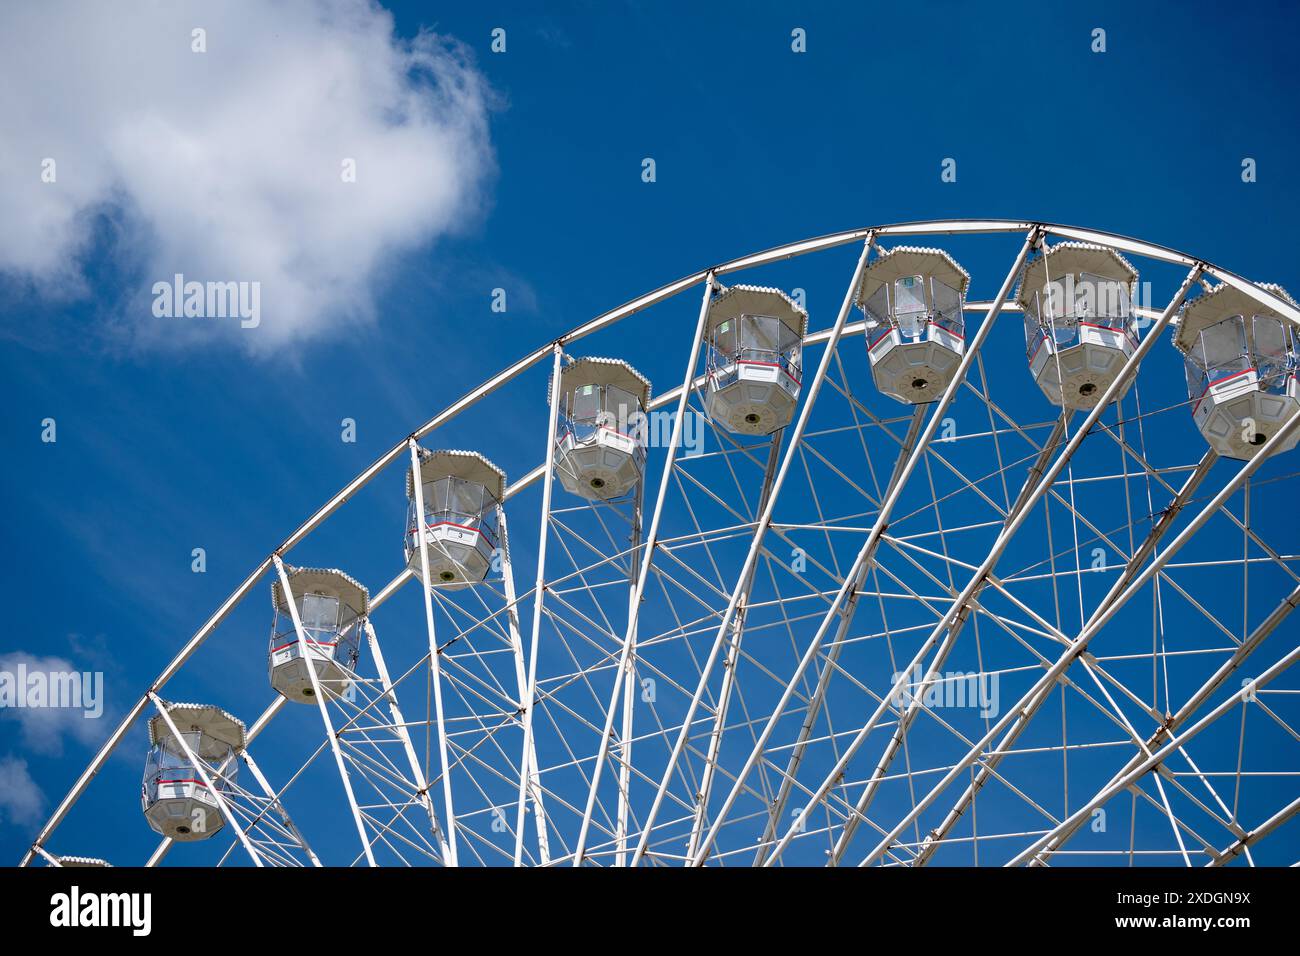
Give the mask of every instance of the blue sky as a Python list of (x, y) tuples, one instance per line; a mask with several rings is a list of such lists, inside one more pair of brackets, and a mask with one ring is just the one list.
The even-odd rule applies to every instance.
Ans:
[[(193, 336), (147, 314), (147, 287), (215, 242), (229, 223), (164, 223), (203, 207), (165, 203), (186, 184), (95, 194), (74, 222), (81, 238), (34, 272), (14, 252), (50, 241), (41, 229), (0, 224), (0, 242), (11, 250), (0, 268), (6, 577), (13, 605), (0, 652), (61, 658), (106, 673), (109, 714), (120, 714), (243, 576), (314, 509), (405, 433), (519, 355), (634, 295), (708, 264), (786, 241), (880, 222), (996, 216), (1092, 226), (1180, 248), (1250, 277), (1300, 288), (1287, 224), (1300, 215), (1293, 8), (1286, 4), (1028, 3), (988, 9), (967, 4), (550, 4), (388, 4), (398, 38), (429, 30), (463, 44), (455, 75), (482, 84), (482, 102), (452, 104), (472, 120), (481, 108), (486, 138), (451, 127), (428, 133), (457, 195), (422, 189), (408, 224), (391, 193), (373, 199), (380, 216), (350, 209), (354, 232), (312, 250), (310, 279), (292, 301), (267, 284), (262, 329)], [(20, 759), (43, 796), (0, 813), (0, 859), (14, 861), (105, 734), (73, 729), (36, 747), (17, 721), (0, 714), (0, 759)], [(0, 169), (15, 209), (33, 189), (60, 124), (16, 119), (57, 109), (61, 89), (33, 82), (1, 66), (14, 135), (0, 134)], [(533, 467), (543, 452), (534, 425), (545, 396), (535, 375), (508, 395), (536, 409), (453, 426), (442, 445), (479, 447), (514, 475)], [(393, 473), (362, 494), (391, 527), (366, 537), (361, 523), (312, 539), (317, 562), (330, 563), (330, 547), (354, 549), (359, 576), (376, 587), (394, 573), (403, 494)], [(678, 379), (694, 294), (637, 328), (601, 340), (666, 386)], [(251, 719), (268, 697), (260, 648), (270, 609), (260, 590), (246, 603), (249, 657), (188, 686)], [(853, 260), (844, 254), (805, 273), (814, 328), (829, 325)], [(959, 257), (975, 277), (973, 296), (991, 297), (1015, 249), (1008, 244)], [(274, 276), (294, 276), (297, 246), (322, 225), (288, 202)], [(139, 730), (103, 773), (131, 814), (142, 754)], [(162, 54), (133, 90), (144, 101), (189, 82), (187, 62)], [(139, 816), (131, 817), (100, 844), (106, 856), (127, 856), (153, 844)], [(204, 169), (236, 164), (242, 143), (229, 137), (190, 143), (213, 151)], [(114, 133), (140, 136), (145, 168), (172, 147), (127, 122)], [(328, 103), (327, 86), (268, 93), (268, 117), (296, 96)], [(234, 30), (210, 34), (205, 70), (245, 40)], [(103, 153), (70, 145), (64, 182)], [(998, 367), (1024, 374), (1013, 334)], [(248, 137), (275, 137), (275, 128), (250, 114)], [(1295, 512), (1284, 509), (1276, 525), (1295, 542)], [(356, 443), (339, 441), (341, 418), (356, 419)], [(42, 25), (55, 37), (78, 28), (53, 16)], [(191, 549), (206, 549), (207, 573), (191, 573)], [(509, 295), (504, 317), (489, 310), (495, 287)], [(791, 29), (806, 29), (807, 53), (791, 52)], [(426, 145), (376, 142), (417, 159)], [(355, 278), (319, 292), (332, 267)], [(1159, 299), (1178, 277), (1152, 270)], [(507, 30), (506, 53), (489, 51), (495, 27)], [(57, 420), (57, 443), (41, 442), (43, 419)], [(957, 182), (941, 182), (941, 162), (956, 159)], [(1091, 30), (1106, 30), (1106, 52), (1091, 52)], [(643, 158), (655, 159), (657, 182), (641, 181)], [(1241, 181), (1245, 157), (1257, 161), (1257, 182)]]

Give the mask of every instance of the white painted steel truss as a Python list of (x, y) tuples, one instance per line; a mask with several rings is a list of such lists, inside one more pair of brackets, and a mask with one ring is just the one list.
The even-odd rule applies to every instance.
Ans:
[[(524, 357), (400, 440), (275, 549), (205, 623), (132, 708), (36, 837), (22, 864), (97, 849), (62, 845), (59, 826), (94, 800), (94, 778), (140, 718), (163, 708), (162, 693), (244, 599), (276, 579), (291, 594), (287, 555), (377, 476), (411, 467), (453, 418), (490, 413), (493, 393), (526, 373), (555, 376), (583, 340), (693, 290), (704, 294), (693, 336), (684, 322), (682, 382), (650, 403), (674, 416), (636, 491), (614, 502), (588, 502), (566, 494), (555, 478), (556, 401), (508, 413), (535, 422), (539, 465), (509, 486), (497, 517), (501, 545), (487, 582), (463, 590), (423, 589), (414, 626), (381, 609), (417, 576), (404, 569), (372, 598), (362, 656), (343, 696), (322, 691), (310, 653), (305, 658), (314, 688), (316, 720), (292, 724), (298, 754), (263, 773), (249, 749), (287, 710), (278, 696), (251, 727), (238, 758), (258, 787), (225, 791), (221, 861), (276, 865), (861, 865), (1125, 863), (1250, 864), (1263, 841), (1297, 836), (1300, 704), (1286, 671), (1299, 653), (1292, 611), (1300, 601), (1295, 462), (1268, 453), (1300, 425), (1295, 418), (1248, 463), (1221, 461), (1198, 440), (1181, 393), (1143, 394), (1144, 374), (1184, 298), (1211, 278), (1239, 288), (1300, 326), (1300, 311), (1233, 273), (1171, 249), (1103, 232), (1047, 223), (994, 220), (903, 223), (837, 233), (721, 263), (637, 298)], [(1087, 413), (1003, 398), (1005, 377), (1028, 378), (1023, 351), (986, 348), (1025, 265), (1049, 239), (1099, 243), (1136, 260), (1181, 266), (1162, 308), (1140, 310), (1149, 325), (1119, 379)], [(727, 276), (843, 246), (860, 247), (835, 321), (806, 335), (803, 389), (793, 422), (766, 439), (738, 439), (706, 416), (701, 370), (706, 310)], [(874, 392), (857, 339), (853, 294), (878, 242), (979, 235), (1016, 251), (993, 298), (967, 302), (967, 343), (956, 377), (933, 404), (908, 408)], [(535, 582), (518, 591), (505, 523), (531, 530), (522, 503), (538, 497)], [(332, 832), (306, 838), (285, 805), (319, 796), (330, 778)], [(429, 569), (421, 482), (415, 482), (421, 567)], [(704, 452), (686, 450), (688, 416), (704, 423)], [(1190, 436), (1175, 455), (1154, 434), (1175, 427)], [(1259, 513), (1257, 502), (1290, 498), (1292, 510)], [(164, 840), (146, 862), (187, 852)], [(221, 771), (193, 761), (201, 778)]]

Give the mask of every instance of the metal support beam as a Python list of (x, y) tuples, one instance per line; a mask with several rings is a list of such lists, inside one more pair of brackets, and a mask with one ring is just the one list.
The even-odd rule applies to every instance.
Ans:
[(365, 624), (366, 634), (382, 689), (382, 697), (388, 701), (389, 714), (394, 730), (402, 745), (416, 790), (416, 797), (428, 816), (432, 835), (437, 842), (443, 859), (449, 855), (449, 848), (430, 795), (427, 781), (412, 741), (373, 625), (367, 617)]
[[(863, 818), (908, 729), (922, 707), (926, 691), (934, 682), (979, 594), (1011, 539), (1040, 499), (1046, 495), (1093, 427), (1132, 377), (1199, 277), (1202, 269), (1194, 265), (1161, 316), (1121, 369), (1048, 472), (1035, 484), (1022, 489), (1015, 507), (1008, 515), (1001, 532), (983, 563), (948, 609), (941, 624), (931, 635), (932, 640), (946, 628), (947, 634), (917, 689), (908, 693), (908, 705), (884, 753), (855, 808), (852, 816), (831, 854), (832, 866), (841, 858), (856, 827), (856, 821)], [(911, 676), (920, 660), (903, 674)], [(1067, 420), (1064, 411), (1061, 420), (1063, 429)]]
[[(1010, 862), (1008, 866), (1016, 866), (1026, 862), (1036, 854), (1051, 840), (1067, 829), (1075, 826), (1116, 793), (1132, 786), (1153, 769), (1161, 764), (1203, 730), (1253, 693), (1268, 684), (1300, 659), (1300, 646), (1297, 646), (1253, 681), (1249, 682), (1180, 735), (1170, 734), (1168, 743), (1146, 758), (1129, 772), (1089, 800), (1055, 829), (1042, 836)], [(1289, 423), (1300, 423), (1299, 417)], [(1276, 434), (1283, 435), (1286, 427)]]
[(702, 299), (664, 464), (657, 498), (631, 597), (629, 618), (597, 754), (586, 804), (573, 859), (573, 866), (581, 866), (585, 854), (588, 833), (604, 764), (607, 758), (613, 723), (621, 686), (625, 678), (632, 652), (642, 598), (657, 544), (660, 521), (680, 443), (693, 380), (704, 336), (709, 309), (715, 285), (714, 273), (710, 271), (705, 275)]
[[(827, 866), (837, 866), (854, 835), (860, 822), (864, 820), (880, 784), (891, 766), (894, 758), (902, 747), (907, 733), (923, 705), (923, 696), (909, 692), (906, 709), (898, 721), (886, 747), (841, 833), (830, 851)], [(1048, 464), (1065, 434), (1070, 414), (1068, 410), (1062, 413), (1035, 461), (1015, 501), (1003, 522), (1004, 531), (1027, 506)], [(922, 682), (922, 686), (936, 677), (969, 617), (982, 586), (953, 621)], [(910, 682), (910, 673), (904, 678)]]
[[(687, 857), (695, 855), (707, 818), (707, 812), (720, 753), (726, 720), (739, 666), (745, 621), (757, 565), (756, 561), (749, 569), (747, 575), (738, 586), (737, 594), (739, 598), (731, 625), (731, 631), (723, 663), (723, 679), (717, 702), (700, 784), (695, 813), (695, 818), (687, 850)], [(772, 435), (759, 501), (759, 513), (765, 512), (773, 493), (784, 427)]]
[(349, 775), (328, 710), (325, 694), (319, 681), (306, 634), (296, 604), (295, 597), (281, 558), (277, 554), (273, 559), (304, 660), (312, 684), (314, 697), (317, 704), (324, 728), (349, 804), (368, 864), (373, 868), (376, 864), (358, 804), (356, 800)]
[[(891, 519), (893, 510), (908, 480), (923, 456), (981, 347), (991, 332), (994, 323), (1039, 234), (1037, 229), (1030, 229), (989, 311), (962, 358), (951, 381), (934, 407), (924, 430), (898, 475), (897, 484), (882, 502), (876, 519), (853, 565), (789, 681), (781, 698), (765, 726), (693, 863), (698, 866), (703, 863), (728, 811), (738, 796), (749, 774), (760, 759), (769, 739), (793, 695), (796, 684), (819, 654), (829, 630), (857, 580), (870, 565), (880, 538)], [(808, 811), (806, 806), (774, 851), (778, 855), (795, 833), (802, 830)], [(888, 705), (885, 699), (868, 727), (868, 732)], [(931, 640), (918, 652), (918, 658), (927, 652), (935, 638), (932, 634)], [(831, 784), (824, 784), (826, 792)]]
[[(868, 865), (883, 855), (902, 832), (960, 775), (978, 760), (986, 747), (1054, 687), (1057, 680), (1087, 648), (1088, 644), (1133, 596), (1163, 569), (1168, 562), (1230, 498), (1278, 447), (1282, 446), (1300, 426), (1300, 415), (1291, 419), (1266, 441), (1259, 451), (1156, 558), (1122, 590), (1116, 585), (1103, 601), (1101, 607), (1067, 649), (1015, 706), (1000, 719), (909, 813), (905, 815), (859, 865)], [(1153, 336), (1148, 336), (1139, 348), (1153, 341)], [(1036, 845), (1022, 857), (1040, 848)], [(1118, 380), (1107, 391), (1116, 388)], [(1085, 433), (1091, 422), (1080, 433)]]
[(1211, 862), (1206, 865), (1209, 867), (1219, 867), (1227, 864), (1260, 840), (1271, 833), (1300, 812), (1300, 796), (1258, 827), (1254, 829), (1217, 854)]
[[(1172, 527), (1177, 516), (1192, 497), (1208, 473), (1217, 456), (1213, 451), (1207, 451), (1198, 466), (1188, 477), (1128, 562), (1118, 581), (1115, 593), (1120, 593), (1140, 570), (1163, 538)], [(964, 792), (943, 820), (932, 832), (918, 854), (915, 865), (922, 866), (927, 864), (952, 828), (969, 807), (988, 779), (995, 773), (1001, 757), (993, 754), (988, 760), (983, 762)], [(1046, 698), (1044, 698), (1025, 719), (1025, 725)], [(999, 751), (1011, 743), (1008, 739), (999, 746)]]
[(532, 768), (534, 764), (533, 721), (536, 704), (536, 673), (545, 590), (545, 570), (553, 485), (558, 412), (561, 396), (560, 378), (563, 360), (563, 350), (556, 343), (553, 355), (548, 422), (546, 434), (546, 469), (543, 483), (537, 567), (533, 600), (532, 632), (528, 666), (526, 695), (521, 703), (523, 707), (523, 749), (521, 755), (521, 768), (528, 768), (521, 772), (517, 806), (514, 865), (522, 867), (522, 859), (526, 796), (530, 788), (537, 786)]
[(456, 822), (453, 799), (450, 763), (441, 687), (441, 665), (434, 620), (428, 553), (427, 524), (417, 441), (413, 437), (408, 443), (411, 465), (411, 475), (417, 514), (422, 586), (435, 710), (435, 714), (446, 820), (447, 866), (458, 866), (457, 855)]
[[(695, 714), (707, 690), (712, 671), (728, 641), (729, 631), (744, 591), (752, 576), (783, 485), (798, 452), (801, 441), (852, 307), (853, 300), (870, 254), (870, 245), (865, 241), (817, 370), (805, 396), (787, 448), (756, 525), (748, 552), (730, 596), (694, 694), (688, 707), (667, 765), (646, 820), (632, 862), (634, 867), (645, 854), (653, 827), (679, 760), (688, 743)], [(742, 632), (737, 631), (734, 636), (738, 644)]]
[[(827, 654), (785, 770), (754, 860), (754, 866), (762, 866), (771, 848), (779, 822), (784, 816), (807, 745), (825, 702), (831, 679), (836, 670), (841, 652), (855, 613), (859, 595), (864, 586), (881, 539), (877, 538), (876, 547), (864, 562), (851, 591), (839, 611), (840, 620), (835, 637)], [(914, 409), (911, 421), (885, 492), (887, 497), (896, 486), (925, 421), (927, 406), (919, 405)]]
[[(627, 843), (631, 801), (630, 794), (635, 705), (637, 689), (637, 629), (634, 625), (629, 630), (623, 689), (623, 709), (618, 752), (619, 756), (619, 795), (617, 811), (615, 842), (616, 846), (615, 865), (621, 867), (627, 866)], [(643, 476), (637, 483), (633, 506), (628, 564), (628, 618), (630, 622), (635, 616), (637, 558), (640, 552), (645, 482)]]
[[(528, 718), (535, 698), (530, 686), (528, 666), (525, 662), (511, 556), (506, 511), (499, 503), (496, 510), (504, 594), (506, 602), (507, 628), (516, 675), (521, 723)], [(529, 798), (532, 803), (537, 834), (538, 862), (545, 866), (550, 860), (548, 833), (536, 754), (535, 739), (530, 736), (524, 749), (520, 772), (528, 781)], [(521, 837), (517, 837), (517, 851), (522, 852)]]
[[(1128, 776), (1152, 752), (1171, 736), (1208, 700), (1300, 603), (1300, 586), (1296, 586), (1270, 614), (1214, 673), (1146, 742), (1144, 750), (1135, 754), (1111, 780), (1097, 792), (1099, 796), (1112, 791), (1118, 781)], [(1032, 859), (1031, 865), (1041, 865), (1082, 827), (1081, 823), (1067, 827), (1063, 824), (1049, 835), (1047, 841)], [(1244, 851), (1246, 843), (1239, 848)]]
[(269, 803), (270, 807), (276, 811), (285, 827), (297, 842), (314, 867), (321, 867), (322, 864), (302, 834), (292, 820), (279, 796), (273, 790), (246, 746), (238, 755), (253, 776)]

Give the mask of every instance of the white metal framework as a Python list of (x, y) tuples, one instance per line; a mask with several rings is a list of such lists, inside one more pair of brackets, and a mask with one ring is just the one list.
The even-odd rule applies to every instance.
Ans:
[[(1287, 671), (1300, 652), (1291, 613), (1300, 602), (1295, 446), (1300, 416), (1283, 410), (1245, 436), (1245, 452), (1229, 457), (1202, 437), (1172, 338), (1213, 384), (1191, 330), (1211, 303), (1282, 324), (1284, 343), (1300, 342), (1300, 309), (1284, 294), (1181, 252), (1106, 232), (1032, 221), (956, 220), (874, 226), (790, 244), (713, 266), (634, 299), (520, 359), (404, 437), (321, 507), (247, 576), (140, 697), (46, 823), (22, 862), (64, 865), (113, 853), (63, 836), (69, 818), (107, 806), (95, 777), (144, 717), (190, 790), (211, 797), (211, 840), (174, 829), (145, 859), (274, 865), (1015, 865), (1297, 862), (1300, 693)], [(203, 645), (237, 640), (234, 615), (264, 585), (278, 614), (265, 711), (222, 752), (196, 753), (187, 709), (162, 695), (210, 661)], [(392, 578), (362, 585), (347, 553), (329, 554), (330, 572), (290, 568), (288, 556), (381, 473), (396, 503), (363, 525), (392, 546)], [(834, 317), (779, 288), (787, 259), (857, 247), (835, 282), (844, 294)], [(584, 342), (653, 309), (658, 356), (672, 355), (673, 388), (655, 395), (638, 371), (650, 358)], [(483, 455), (517, 452), (520, 421), (535, 438), (535, 466), (512, 482)], [(485, 447), (440, 452), (439, 430), (466, 415)], [(1270, 350), (1278, 392), (1294, 398), (1296, 348)], [(526, 375), (537, 386), (533, 405), (491, 408), (504, 386)], [(1119, 304), (1101, 308), (1073, 291), (1093, 280), (1120, 286)], [(868, 350), (886, 337), (922, 371), (892, 370)], [(516, 580), (506, 517), (529, 538), (524, 585)], [(748, 362), (768, 391), (719, 397)], [(701, 294), (694, 325), (677, 310), (678, 295)], [(1162, 293), (1150, 304), (1139, 295), (1138, 268)], [(723, 278), (754, 269), (762, 284), (726, 286)], [(978, 268), (979, 245), (1002, 260), (992, 275)], [(1253, 325), (1242, 342), (1262, 353)], [(508, 414), (512, 438), (493, 434)]]

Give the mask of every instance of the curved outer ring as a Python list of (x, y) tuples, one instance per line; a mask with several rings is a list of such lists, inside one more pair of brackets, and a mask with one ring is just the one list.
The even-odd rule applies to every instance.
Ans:
[[(1052, 223), (994, 219), (917, 221), (855, 229), (791, 243), (723, 262), (667, 284), (604, 313), (524, 356), (424, 423), (371, 464), (314, 513), (254, 569), (189, 640), (127, 714), (55, 810), (19, 864), (28, 865), (147, 706), (152, 693), (157, 693), (174, 675), (270, 569), (276, 556), (282, 557), (386, 467), (406, 452), (409, 439), (420, 439), (554, 353), (554, 349), (583, 338), (669, 298), (706, 279), (841, 246), (869, 238), (1004, 233), (1027, 233), (1034, 229), (1067, 240), (1098, 243), (1134, 255), (1189, 267), (1200, 264), (1204, 273), (1257, 299), (1300, 327), (1300, 310), (1238, 275), (1171, 248), (1111, 233)], [(506, 498), (537, 480), (544, 469), (535, 469), (507, 489)], [(373, 609), (410, 576), (403, 572), (371, 601)], [(249, 730), (248, 741), (252, 740), (278, 708), (273, 704)], [(652, 407), (674, 400), (679, 389), (657, 396)], [(819, 342), (825, 335), (810, 332), (804, 343)]]

